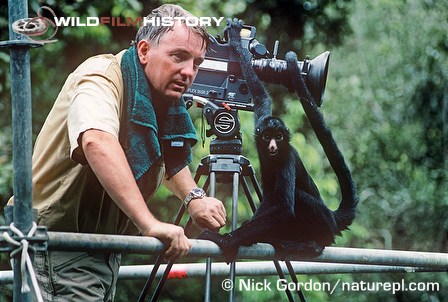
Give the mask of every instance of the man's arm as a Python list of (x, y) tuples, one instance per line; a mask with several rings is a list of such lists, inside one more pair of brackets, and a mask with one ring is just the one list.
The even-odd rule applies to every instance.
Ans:
[(93, 171), (104, 188), (120, 208), (131, 220), (137, 227), (143, 235), (157, 238), (164, 242), (167, 246), (165, 256), (167, 260), (174, 259), (183, 256), (188, 253), (191, 245), (182, 228), (174, 225), (161, 222), (156, 219), (148, 209), (135, 180), (132, 173), (123, 150), (116, 137), (109, 133), (99, 130), (92, 129), (84, 132), (80, 139), (83, 153)]
[[(222, 202), (212, 197), (203, 197), (205, 198), (191, 200), (187, 208), (195, 224), (201, 228), (207, 228), (213, 230), (218, 230), (225, 225), (226, 219), (226, 211)], [(180, 171), (169, 180), (164, 179), (163, 184), (180, 199), (184, 200), (191, 190), (197, 186), (191, 175), (188, 165)]]

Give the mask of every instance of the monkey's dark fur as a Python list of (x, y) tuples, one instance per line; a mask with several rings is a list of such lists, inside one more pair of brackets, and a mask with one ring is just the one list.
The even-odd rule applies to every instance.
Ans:
[(337, 211), (331, 211), (323, 201), (314, 182), (306, 170), (297, 152), (289, 142), (290, 136), (289, 131), (281, 119), (271, 116), (271, 99), (263, 85), (255, 73), (250, 62), (251, 56), (247, 49), (242, 48), (240, 33), (243, 21), (228, 21), (227, 32), (230, 45), (239, 58), (240, 65), (254, 100), (255, 139), (260, 162), (263, 197), (261, 204), (251, 219), (234, 231), (223, 235), (206, 230), (198, 238), (211, 240), (218, 244), (229, 262), (235, 259), (239, 246), (262, 242), (274, 245), (279, 257), (283, 259), (290, 253), (297, 253), (310, 257), (320, 255), (324, 248), (332, 244), (336, 235), (341, 235), (341, 231), (347, 229), (355, 217), (355, 210), (358, 200), (354, 183), (346, 163), (320, 113), (314, 103), (298, 70), (296, 54), (289, 52), (285, 58), (293, 79), (292, 88), (297, 89), (307, 116), (337, 176), (341, 189), (342, 200)]

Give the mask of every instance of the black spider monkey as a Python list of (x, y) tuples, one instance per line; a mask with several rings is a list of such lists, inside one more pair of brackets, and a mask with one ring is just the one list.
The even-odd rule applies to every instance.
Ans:
[(251, 65), (251, 55), (248, 50), (242, 47), (240, 34), (243, 22), (235, 19), (234, 21), (228, 20), (226, 30), (231, 49), (238, 55), (243, 74), (254, 100), (255, 139), (260, 162), (263, 196), (261, 204), (250, 220), (232, 232), (223, 235), (207, 230), (203, 231), (198, 238), (211, 240), (220, 246), (228, 262), (235, 260), (239, 246), (246, 246), (261, 242), (273, 244), (279, 258), (284, 259), (291, 252), (311, 257), (320, 255), (325, 247), (332, 244), (336, 235), (341, 235), (341, 231), (347, 229), (355, 217), (355, 210), (358, 200), (356, 190), (349, 170), (344, 159), (311, 96), (298, 69), (296, 55), (290, 51), (286, 57), (287, 65), (293, 79), (291, 86), (297, 90), (306, 114), (337, 176), (341, 189), (342, 200), (337, 211), (330, 211), (322, 199), (317, 187), (305, 168), (297, 152), (290, 143), (290, 133), (283, 121), (272, 116), (270, 96), (256, 74)]

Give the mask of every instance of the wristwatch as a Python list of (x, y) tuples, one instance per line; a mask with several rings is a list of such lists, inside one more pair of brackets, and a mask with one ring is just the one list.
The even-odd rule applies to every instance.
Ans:
[(189, 203), (194, 199), (200, 199), (206, 196), (206, 195), (205, 191), (201, 188), (193, 188), (185, 198), (183, 201), (185, 207), (188, 207)]

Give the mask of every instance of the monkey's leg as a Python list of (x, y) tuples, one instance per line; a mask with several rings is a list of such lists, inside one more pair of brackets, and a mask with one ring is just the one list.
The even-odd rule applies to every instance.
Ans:
[[(297, 216), (293, 214), (285, 207), (271, 206), (265, 204), (263, 210), (252, 219), (245, 223), (239, 228), (229, 234), (227, 240), (229, 245), (238, 247), (242, 245), (249, 245), (258, 242), (268, 243), (273, 245), (279, 258), (284, 260), (288, 255), (297, 254), (308, 257), (314, 257), (320, 255), (324, 248), (312, 239), (307, 239), (307, 233), (303, 233), (304, 229), (299, 228), (300, 223)], [(311, 198), (308, 198), (308, 206), (312, 206)], [(304, 213), (309, 210), (305, 206)]]

